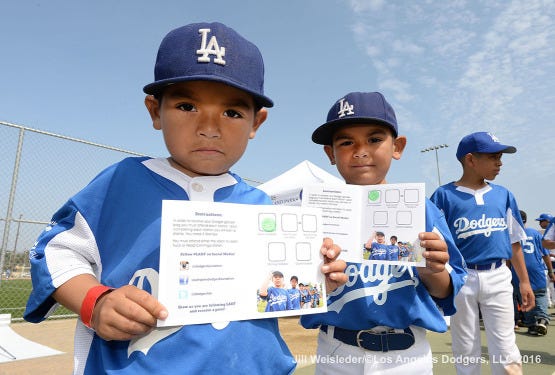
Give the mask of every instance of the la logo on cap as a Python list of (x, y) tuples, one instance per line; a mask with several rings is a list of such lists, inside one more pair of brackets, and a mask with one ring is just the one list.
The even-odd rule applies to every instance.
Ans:
[(216, 36), (212, 36), (209, 41), (207, 46), (208, 33), (212, 30), (207, 28), (202, 28), (204, 29), (199, 29), (199, 34), (203, 35), (202, 36), (201, 43), (201, 48), (195, 52), (200, 55), (197, 60), (199, 62), (204, 62), (208, 63), (211, 62), (211, 57), (208, 55), (215, 55), (214, 63), (224, 66), (226, 62), (223, 58), (225, 55), (225, 47), (220, 47), (216, 38)]
[(338, 113), (340, 119), (341, 118), (347, 115), (353, 115), (354, 113), (353, 111), (354, 105), (350, 105), (348, 101), (346, 101), (344, 97), (339, 102), (339, 107), (340, 109)]
[(492, 141), (497, 142), (495, 143), (500, 143), (499, 139), (494, 135), (493, 134), (488, 132), (487, 134), (491, 137)]

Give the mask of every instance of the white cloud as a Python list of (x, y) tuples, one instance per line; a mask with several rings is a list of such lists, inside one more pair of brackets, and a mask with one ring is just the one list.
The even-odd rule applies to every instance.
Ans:
[(384, 0), (350, 0), (349, 2), (351, 7), (355, 13), (369, 11), (377, 11), (383, 8), (384, 4)]

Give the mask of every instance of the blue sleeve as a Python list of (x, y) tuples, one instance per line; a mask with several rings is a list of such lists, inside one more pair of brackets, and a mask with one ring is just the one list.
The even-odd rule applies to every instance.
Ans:
[(519, 208), (518, 207), (516, 200), (512, 193), (509, 190), (509, 206), (512, 212), (514, 217), (518, 222), (522, 228), (524, 228), (524, 224), (521, 217)]
[(455, 314), (456, 310), (454, 299), (457, 294), (465, 283), (467, 274), (466, 269), (466, 265), (462, 256), (453, 239), (446, 222), (443, 214), (431, 201), (426, 200), (426, 231), (439, 233), (444, 239), (448, 247), (449, 261), (446, 266), (449, 272), (453, 288), (453, 292), (448, 297), (440, 299), (433, 297), (434, 300), (443, 311), (445, 316)]
[[(92, 272), (91, 260), (87, 258), (87, 254), (82, 252), (85, 242), (73, 243), (68, 243), (70, 237), (69, 233), (76, 227), (76, 220), (78, 215), (85, 215), (85, 210), (90, 215), (94, 210), (90, 207), (100, 207), (112, 177), (115, 166), (111, 166), (103, 171), (79, 192), (65, 203), (52, 217), (51, 221), (39, 236), (29, 253), (31, 269), (31, 275), (33, 288), (27, 302), (24, 317), (27, 321), (37, 323), (45, 319), (57, 304), (52, 295), (60, 285), (60, 279), (62, 274), (68, 275), (74, 273), (77, 268), (82, 270), (76, 273)], [(62, 244), (55, 245), (56, 249), (52, 249), (52, 244), (57, 241), (62, 241), (63, 245), (62, 250), (58, 250)], [(64, 240), (57, 240), (59, 235)], [(60, 266), (54, 267), (53, 262)], [(89, 271), (83, 267), (91, 268)]]
[(57, 303), (52, 295), (56, 289), (46, 258), (45, 250), (50, 240), (51, 240), (59, 234), (73, 227), (77, 210), (70, 200), (59, 210), (53, 216), (51, 222), (42, 232), (34, 245), (30, 250), (29, 257), (31, 267), (32, 285), (32, 290), (27, 302), (24, 315), (24, 319), (30, 322), (37, 323), (45, 319), (53, 308)]
[(534, 240), (536, 243), (538, 247), (538, 250), (541, 256), (549, 256), (550, 254), (549, 250), (542, 245), (542, 236), (537, 230), (534, 234)]
[(555, 224), (555, 221), (551, 220), (548, 225), (544, 231), (543, 233), (542, 240), (551, 240), (551, 238), (546, 238), (546, 236), (548, 233), (552, 228)]

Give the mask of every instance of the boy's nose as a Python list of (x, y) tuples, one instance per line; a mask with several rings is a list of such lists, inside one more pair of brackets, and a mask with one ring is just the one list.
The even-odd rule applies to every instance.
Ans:
[(204, 137), (213, 138), (218, 138), (220, 135), (218, 120), (215, 116), (207, 114), (202, 116), (199, 120), (197, 127), (197, 134)]
[(369, 154), (367, 149), (365, 148), (360, 148), (358, 149), (357, 149), (354, 155), (355, 158), (364, 158), (368, 157)]

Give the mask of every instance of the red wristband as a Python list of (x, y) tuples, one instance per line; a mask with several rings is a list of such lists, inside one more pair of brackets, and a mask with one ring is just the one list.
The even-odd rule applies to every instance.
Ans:
[(93, 287), (89, 289), (83, 301), (80, 311), (80, 316), (83, 324), (90, 328), (91, 328), (91, 321), (94, 308), (99, 298), (105, 294), (113, 290), (113, 288), (106, 286), (102, 285), (98, 285)]

